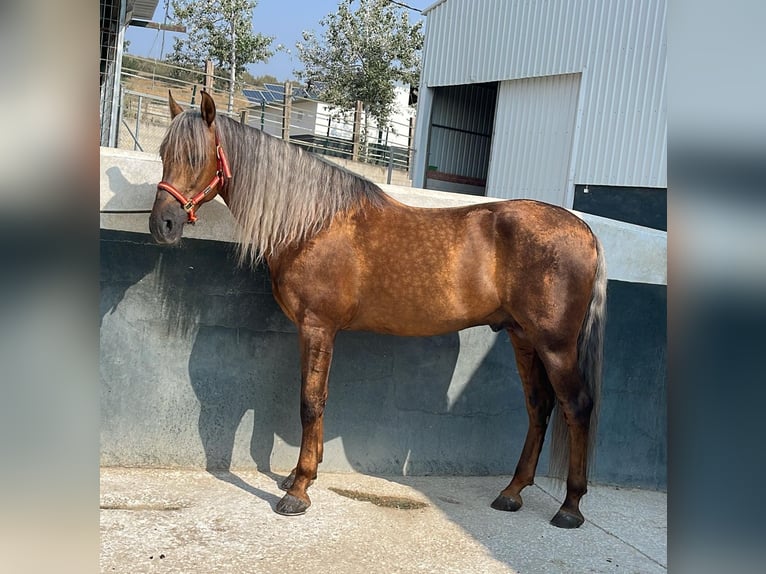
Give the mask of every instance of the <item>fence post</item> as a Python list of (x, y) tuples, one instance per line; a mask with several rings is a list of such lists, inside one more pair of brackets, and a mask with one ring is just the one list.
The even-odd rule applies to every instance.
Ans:
[(362, 101), (357, 101), (354, 116), (353, 134), (352, 139), (353, 143), (352, 160), (355, 161), (359, 161), (359, 154), (361, 139), (361, 120), (363, 105)]
[(408, 143), (408, 152), (406, 160), (407, 162), (406, 168), (408, 173), (412, 164), (414, 153), (414, 148), (415, 128), (416, 122), (415, 117), (410, 117), (409, 120)]
[(285, 141), (289, 141), (289, 134), (291, 113), (292, 93), (292, 85), (289, 81), (284, 84), (283, 114), (282, 119), (282, 139)]
[(264, 132), (265, 116), (265, 101), (262, 101), (261, 104), (260, 125), (260, 130)]
[(133, 147), (134, 151), (137, 150), (139, 136), (140, 124), (142, 109), (142, 104), (143, 98), (140, 94), (138, 97), (137, 111), (135, 128), (134, 141), (134, 145)]
[(246, 125), (247, 124), (248, 112), (247, 110), (242, 110), (240, 113), (240, 123), (244, 125)]
[(204, 85), (208, 93), (212, 93), (213, 88), (214, 72), (214, 66), (212, 60), (207, 59), (205, 63), (205, 76)]
[(393, 167), (393, 156), (394, 152), (393, 147), (389, 147), (389, 160), (387, 172), (387, 184), (391, 184), (392, 175)]

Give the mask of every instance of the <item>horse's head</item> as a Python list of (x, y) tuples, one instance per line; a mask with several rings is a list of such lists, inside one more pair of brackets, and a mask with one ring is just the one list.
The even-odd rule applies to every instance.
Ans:
[(176, 244), (181, 238), (184, 223), (193, 223), (196, 219), (196, 211), (200, 205), (212, 199), (226, 184), (231, 175), (227, 159), (219, 143), (215, 123), (216, 111), (214, 101), (208, 93), (202, 91), (201, 114), (194, 111), (184, 112), (169, 92), (169, 104), (172, 121), (168, 133), (162, 143), (160, 150), (163, 166), (162, 180), (159, 184), (149, 223), (150, 231), (156, 242), (164, 244)]

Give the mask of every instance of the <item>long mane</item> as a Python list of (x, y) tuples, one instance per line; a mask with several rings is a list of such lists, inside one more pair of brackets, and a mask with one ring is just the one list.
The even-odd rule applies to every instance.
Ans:
[[(284, 247), (308, 240), (330, 224), (336, 215), (359, 209), (382, 207), (387, 201), (385, 193), (372, 182), (311, 154), (298, 145), (291, 144), (218, 114), (215, 121), (221, 144), (229, 160), (233, 176), (227, 185), (228, 205), (239, 225), (236, 233), (240, 262), (255, 266), (265, 258), (277, 253)], [(184, 161), (194, 167), (210, 160), (211, 149), (205, 138), (205, 126), (199, 111), (190, 110), (176, 116), (159, 150), (164, 161)]]

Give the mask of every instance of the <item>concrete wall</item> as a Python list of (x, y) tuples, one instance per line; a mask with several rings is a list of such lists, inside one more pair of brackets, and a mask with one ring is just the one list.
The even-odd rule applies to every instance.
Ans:
[[(299, 362), (296, 332), (273, 301), (266, 268), (249, 270), (236, 267), (230, 237), (230, 216), (223, 204), (205, 205), (195, 226), (179, 248), (155, 246), (147, 232), (148, 214), (126, 212), (150, 207), (160, 163), (148, 155), (102, 149), (101, 320), (102, 465), (182, 467), (254, 467), (284, 472), (295, 464), (299, 442)], [(325, 427), (326, 450), (322, 469), (387, 474), (512, 474), (528, 425), (523, 396), (508, 338), (482, 327), (434, 338), (402, 338), (365, 333), (342, 333), (337, 340)], [(666, 488), (666, 305), (664, 232), (588, 216), (606, 246), (610, 271), (605, 377), (594, 481), (657, 488)], [(385, 187), (399, 199), (425, 205), (469, 203), (486, 199)], [(626, 257), (618, 256), (617, 245), (622, 244)], [(539, 468), (544, 473), (547, 450)]]

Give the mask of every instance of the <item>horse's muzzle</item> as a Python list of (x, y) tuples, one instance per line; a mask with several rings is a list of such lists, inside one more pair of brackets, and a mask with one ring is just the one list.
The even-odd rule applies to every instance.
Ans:
[(176, 244), (180, 241), (183, 231), (183, 227), (187, 220), (187, 213), (176, 203), (170, 204), (165, 201), (163, 206), (156, 202), (149, 219), (149, 229), (152, 236), (156, 242), (160, 244), (171, 245)]

